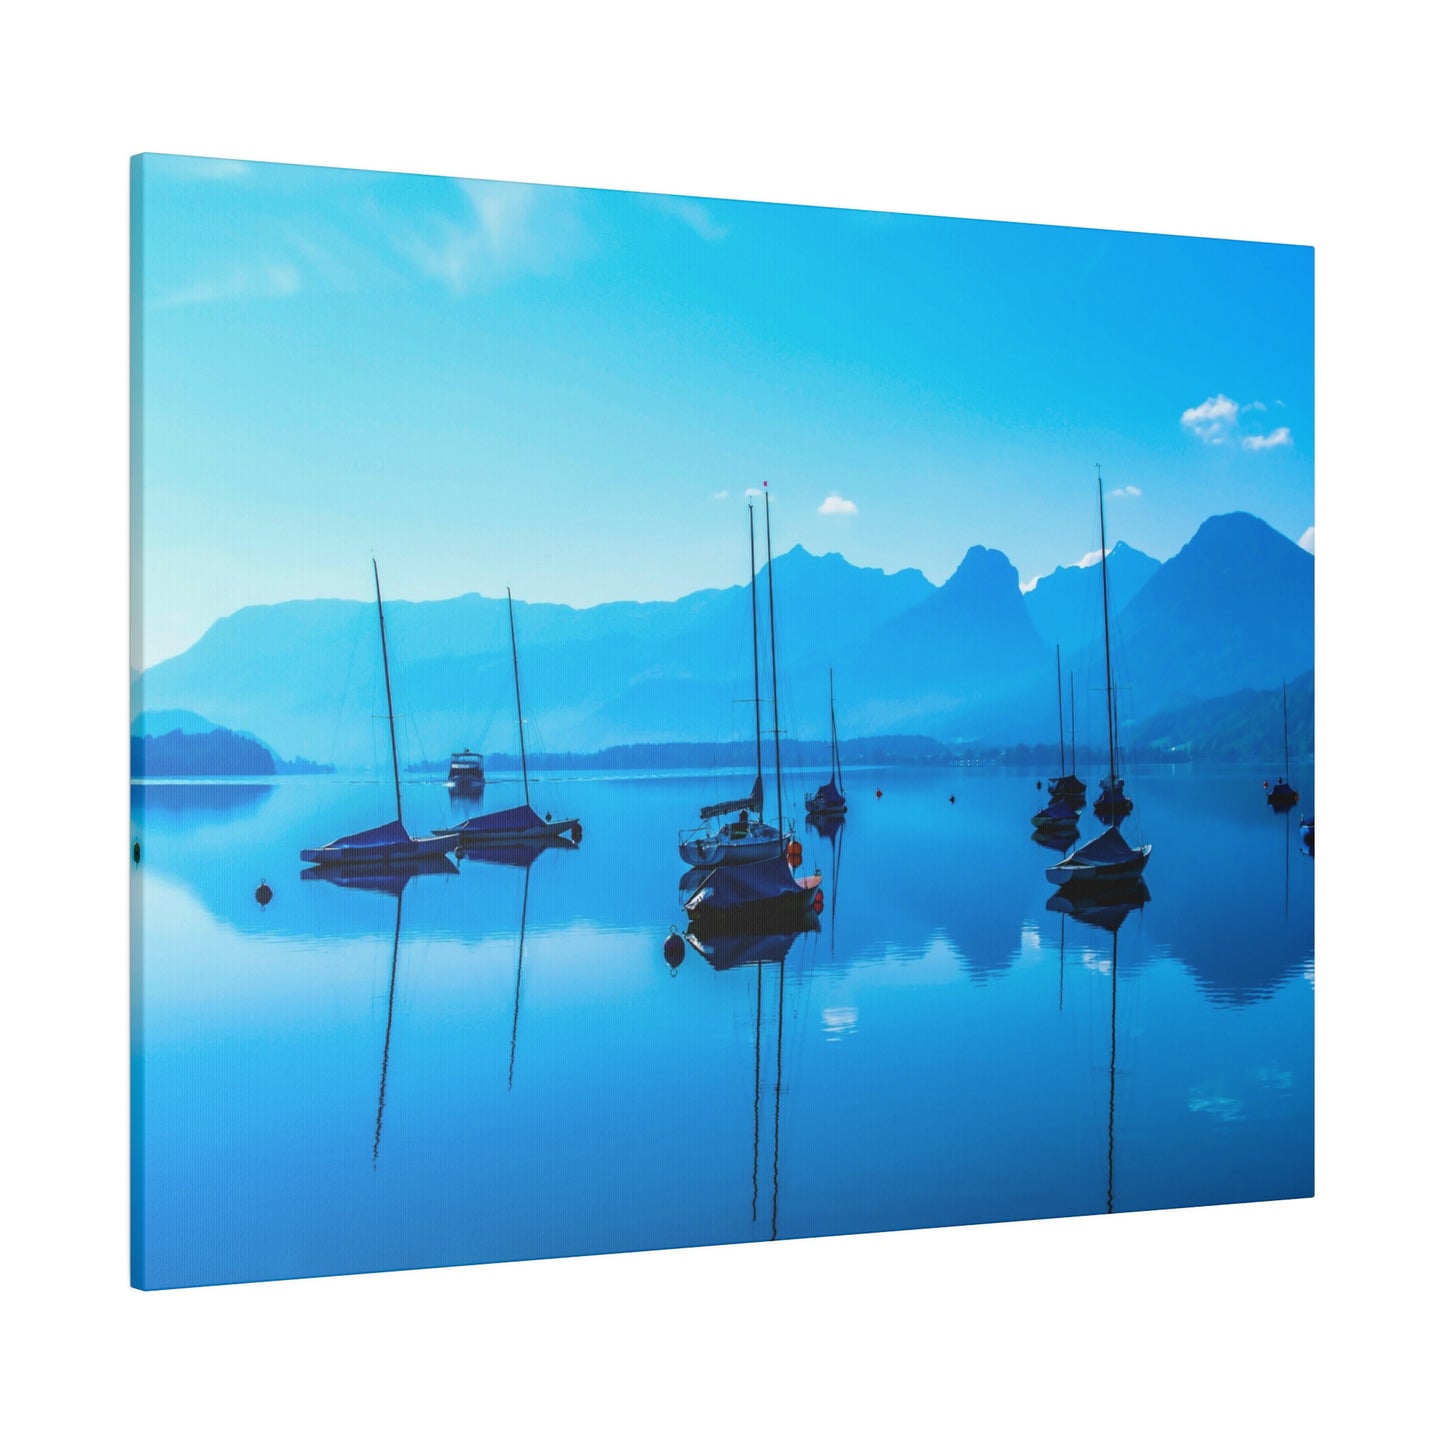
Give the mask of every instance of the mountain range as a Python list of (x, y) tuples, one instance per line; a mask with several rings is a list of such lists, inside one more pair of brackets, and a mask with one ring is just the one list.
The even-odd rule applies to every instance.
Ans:
[[(848, 736), (922, 732), (946, 741), (1033, 742), (1058, 736), (1055, 643), (1061, 650), (1066, 728), (1072, 676), (1079, 741), (1102, 740), (1104, 724), (1101, 609), (1098, 565), (1061, 567), (1023, 593), (1016, 568), (1002, 552), (975, 545), (940, 587), (913, 568), (888, 574), (795, 547), (772, 564), (781, 728), (795, 738), (827, 737), (829, 668), (834, 671), (839, 731)], [(749, 739), (753, 733), (752, 608), (744, 583), (663, 602), (615, 602), (587, 608), (516, 602), (515, 621), (529, 749), (586, 752), (628, 743)], [(1313, 668), (1313, 556), (1257, 518), (1236, 513), (1209, 518), (1179, 554), (1162, 563), (1119, 542), (1109, 557), (1111, 634), (1125, 740), (1133, 720), (1248, 689), (1268, 690)], [(264, 738), (275, 751), (346, 765), (381, 762), (389, 748), (374, 604), (317, 599), (248, 607), (218, 621), (187, 651), (147, 669), (133, 685), (132, 714), (194, 713), (218, 726)], [(511, 748), (516, 726), (507, 600), (470, 594), (440, 602), (387, 602), (386, 619), (402, 761), (441, 757), (460, 747)], [(757, 579), (762, 692), (771, 697), (767, 567)]]

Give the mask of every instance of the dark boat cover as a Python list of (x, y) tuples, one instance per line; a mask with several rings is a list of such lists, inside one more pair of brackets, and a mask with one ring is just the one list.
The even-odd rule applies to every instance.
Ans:
[(370, 847), (386, 845), (404, 845), (413, 842), (400, 820), (393, 820), (375, 828), (337, 839), (333, 843), (325, 845), (325, 849), (349, 847)]
[(1078, 810), (1062, 801), (1052, 803), (1033, 817), (1034, 826), (1077, 826)]
[(464, 840), (475, 841), (490, 834), (509, 835), (532, 830), (545, 830), (549, 825), (529, 805), (523, 804), (512, 808), (468, 819), (458, 826), (457, 831)]
[[(795, 897), (801, 901), (805, 891), (794, 877), (785, 859), (778, 856), (752, 863), (722, 866), (711, 870), (704, 875), (698, 887), (684, 905), (694, 904), (710, 910), (740, 908), (775, 902)], [(701, 899), (697, 896), (707, 889), (712, 890), (707, 898)]]
[(845, 798), (831, 777), (827, 782), (821, 785), (813, 796), (811, 802), (814, 807), (822, 806), (837, 807), (845, 805)]
[(755, 815), (761, 811), (763, 796), (762, 780), (760, 775), (755, 778), (752, 792), (747, 797), (705, 806), (700, 809), (700, 819), (705, 820), (746, 809)]
[(1070, 857), (1084, 862), (1101, 865), (1124, 864), (1137, 856), (1137, 851), (1128, 844), (1116, 826), (1112, 826), (1096, 838), (1078, 848)]

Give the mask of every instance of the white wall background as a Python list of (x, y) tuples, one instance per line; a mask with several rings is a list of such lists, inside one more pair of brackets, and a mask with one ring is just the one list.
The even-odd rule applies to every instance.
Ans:
[[(719, 1438), (1269, 1440), (1324, 1430), (1388, 1440), (1418, 1435), (1437, 1362), (1436, 1113), (1428, 1107), (1442, 1016), (1427, 816), (1438, 800), (1437, 400), (1441, 382), (1437, 76), (1413, 7), (1383, 3), (1349, 16), (1280, 4), (805, 7), (800, 5), (491, 7), (253, 4), (23, 7), (6, 21), (2, 253), (4, 720), (3, 1146), (1, 1318), (8, 1324), (0, 1418), (21, 1441), (135, 1437), (156, 1440)], [(1318, 247), (1318, 499), (1321, 518), (1318, 1199), (1271, 1205), (142, 1295), (127, 1289), (126, 1065), (127, 156), (142, 149), (1310, 243)]]

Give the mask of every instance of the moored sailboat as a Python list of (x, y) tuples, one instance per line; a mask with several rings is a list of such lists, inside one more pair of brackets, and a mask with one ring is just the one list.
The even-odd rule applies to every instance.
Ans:
[[(1049, 780), (1050, 803), (1031, 817), (1032, 826), (1040, 833), (1049, 834), (1077, 833), (1077, 819), (1085, 800), (1084, 783), (1064, 771), (1064, 748), (1060, 649), (1056, 643), (1056, 668), (1059, 714), (1060, 775)], [(1076, 783), (1078, 791), (1073, 790)]]
[(1299, 793), (1289, 782), (1288, 718), (1287, 701), (1287, 686), (1282, 683), (1283, 728), (1284, 750), (1284, 771), (1267, 794), (1267, 803), (1277, 812), (1289, 812), (1299, 801)]
[(400, 864), (449, 852), (455, 844), (455, 830), (438, 830), (429, 836), (414, 837), (407, 832), (403, 822), (399, 767), (384, 618), (377, 568), (373, 558), (373, 565), (390, 736), (396, 809), (396, 819), (373, 828), (339, 838), (318, 848), (300, 850), (300, 860), (326, 868), (378, 864)]
[(1095, 815), (1111, 823), (1116, 823), (1132, 811), (1134, 803), (1126, 796), (1124, 780), (1118, 774), (1117, 741), (1117, 691), (1113, 685), (1109, 620), (1109, 601), (1107, 579), (1107, 544), (1105, 532), (1101, 474), (1098, 481), (1101, 549), (1100, 565), (1106, 677), (1106, 707), (1109, 742), (1109, 777), (1100, 783), (1100, 793), (1094, 804)]
[[(768, 555), (770, 643), (776, 793), (779, 813), (772, 853), (751, 861), (717, 863), (692, 868), (680, 882), (680, 902), (695, 925), (743, 926), (748, 932), (769, 933), (806, 926), (809, 914), (822, 909), (821, 874), (796, 879), (790, 865), (791, 832), (784, 827), (778, 702), (775, 611), (773, 598), (770, 508), (765, 490), (765, 515)], [(761, 789), (761, 770), (757, 786)]]
[(1052, 802), (1076, 805), (1077, 810), (1081, 810), (1087, 798), (1087, 785), (1077, 774), (1074, 701), (1074, 684), (1072, 670), (1070, 684), (1070, 758), (1069, 771), (1064, 773), (1063, 727), (1060, 649), (1056, 642), (1056, 669), (1058, 685), (1060, 740), (1060, 776), (1048, 779), (1048, 791)]
[(576, 818), (553, 820), (550, 814), (543, 817), (531, 807), (530, 798), (512, 596), (508, 587), (507, 596), (524, 800), (522, 805), (467, 819), (449, 831), (454, 835), (458, 854), (494, 846), (567, 837), (575, 842), (581, 839), (581, 823)]
[(830, 667), (830, 701), (831, 765), (830, 778), (813, 793), (805, 796), (805, 810), (810, 819), (824, 817), (840, 817), (847, 812), (846, 796), (841, 786), (841, 766), (837, 738), (836, 718), (833, 690), (833, 673)]
[[(764, 799), (757, 607), (757, 581), (752, 503), (749, 502), (750, 570), (755, 726), (756, 771), (752, 791), (745, 797), (705, 805), (699, 809), (700, 825), (678, 833), (679, 853), (683, 861), (695, 867), (731, 866), (765, 861), (784, 853), (793, 837), (783, 826), (780, 808), (777, 828), (762, 817)], [(769, 592), (771, 604), (772, 570), (769, 544)], [(776, 709), (776, 678), (773, 697)], [(738, 817), (725, 822), (735, 812)]]
[[(1124, 795), (1124, 785), (1117, 768), (1116, 714), (1108, 626), (1107, 580), (1104, 573), (1105, 666), (1106, 670), (1106, 708), (1108, 727), (1110, 775), (1095, 806), (1096, 813), (1111, 823), (1104, 833), (1075, 849), (1044, 874), (1049, 881), (1065, 889), (1113, 887), (1139, 879), (1151, 853), (1151, 844), (1133, 848), (1119, 831), (1118, 820), (1132, 810), (1132, 803)], [(1101, 539), (1104, 543), (1102, 482), (1098, 482)], [(1107, 558), (1101, 557), (1101, 573)]]

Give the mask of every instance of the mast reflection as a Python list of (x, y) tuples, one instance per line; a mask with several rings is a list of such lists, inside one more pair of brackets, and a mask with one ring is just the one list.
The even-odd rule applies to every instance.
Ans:
[(719, 972), (745, 967), (757, 968), (754, 1053), (754, 1119), (752, 1173), (752, 1220), (757, 1222), (758, 1180), (760, 1165), (762, 1094), (763, 969), (777, 964), (777, 1014), (775, 1060), (772, 1179), (770, 1239), (777, 1239), (780, 1184), (781, 1089), (786, 958), (800, 934), (821, 932), (821, 924), (811, 916), (800, 928), (790, 932), (765, 935), (722, 932), (696, 928), (687, 935), (687, 943)]
[[(1061, 890), (1047, 900), (1047, 909), (1073, 918), (1088, 926), (1108, 932), (1111, 937), (1110, 1002), (1109, 1095), (1108, 1112), (1106, 1212), (1113, 1214), (1115, 1202), (1115, 1136), (1117, 1072), (1118, 932), (1129, 916), (1150, 900), (1148, 889), (1141, 879), (1104, 892), (1089, 894)], [(1061, 963), (1061, 997), (1062, 1001), (1062, 967)]]
[(446, 854), (394, 863), (370, 863), (307, 868), (299, 876), (306, 882), (323, 882), (333, 886), (393, 896), (396, 902), (393, 942), (390, 967), (386, 1024), (384, 1036), (372, 1154), (373, 1172), (377, 1167), (383, 1123), (393, 1022), (402, 916), (402, 900), (406, 888), (413, 878), (424, 875), (455, 875), (459, 871), (456, 865)]

